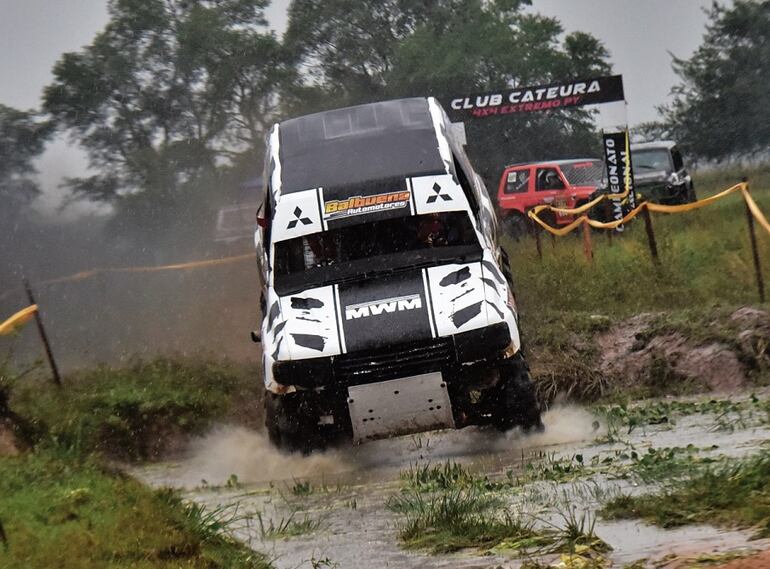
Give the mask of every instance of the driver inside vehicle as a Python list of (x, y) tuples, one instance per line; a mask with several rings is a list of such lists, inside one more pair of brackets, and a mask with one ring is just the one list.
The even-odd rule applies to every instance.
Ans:
[(432, 213), (423, 217), (418, 228), (418, 241), (427, 247), (443, 246), (447, 244), (447, 229), (445, 224), (438, 213)]

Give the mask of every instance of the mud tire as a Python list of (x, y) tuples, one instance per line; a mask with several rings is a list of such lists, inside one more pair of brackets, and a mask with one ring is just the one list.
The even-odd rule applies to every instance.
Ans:
[(518, 241), (530, 232), (530, 222), (524, 215), (518, 212), (514, 212), (503, 217), (502, 222), (504, 233), (513, 239)]
[(519, 426), (524, 432), (541, 432), (544, 428), (541, 418), (541, 411), (535, 387), (530, 377), (529, 370), (523, 355), (519, 352), (501, 365), (500, 371), (501, 377), (501, 382), (497, 396), (497, 403), (493, 419), (493, 424), (499, 431), (506, 431)]
[(326, 441), (319, 429), (317, 418), (313, 412), (313, 402), (309, 396), (301, 392), (279, 395), (268, 392), (265, 396), (265, 424), (270, 442), (278, 449), (288, 452), (300, 452), (306, 455), (316, 450), (322, 450), (326, 448)]
[(697, 201), (697, 195), (695, 191), (694, 184), (691, 182), (688, 188), (686, 196), (686, 202), (684, 203), (692, 203)]

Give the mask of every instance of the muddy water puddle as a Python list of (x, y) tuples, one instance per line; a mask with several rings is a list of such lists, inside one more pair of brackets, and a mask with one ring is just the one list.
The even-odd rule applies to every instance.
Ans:
[[(480, 554), (471, 550), (448, 555), (434, 555), (402, 549), (398, 541), (397, 516), (387, 509), (387, 500), (401, 492), (403, 470), (426, 464), (461, 463), (472, 473), (508, 483), (501, 495), (509, 507), (548, 523), (557, 523), (564, 509), (592, 513), (606, 500), (621, 493), (639, 494), (650, 490), (657, 483), (638, 476), (635, 468), (641, 457), (667, 449), (677, 449), (675, 455), (694, 460), (723, 460), (755, 454), (770, 438), (767, 422), (738, 413), (702, 413), (677, 417), (662, 424), (619, 428), (605, 425), (589, 412), (575, 406), (550, 410), (545, 418), (546, 432), (528, 436), (497, 433), (475, 429), (431, 433), (381, 441), (304, 458), (276, 453), (261, 434), (237, 427), (221, 427), (194, 444), (185, 460), (142, 468), (135, 474), (153, 485), (181, 488), (186, 498), (201, 503), (228, 519), (234, 536), (272, 558), (276, 567), (404, 567), (519, 567), (521, 560), (507, 555)], [(641, 559), (660, 559), (669, 554), (711, 553), (769, 546), (766, 542), (749, 541), (750, 533), (697, 525), (668, 531), (636, 521), (610, 522), (598, 519), (595, 533), (614, 548), (607, 556), (617, 567)]]

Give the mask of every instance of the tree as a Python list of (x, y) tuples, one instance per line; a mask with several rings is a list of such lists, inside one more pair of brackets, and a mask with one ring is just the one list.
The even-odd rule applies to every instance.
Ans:
[(704, 159), (722, 159), (753, 154), (767, 149), (770, 138), (770, 114), (767, 110), (767, 99), (770, 92), (770, 0), (735, 0), (731, 8), (714, 2), (708, 13), (710, 21), (702, 44), (690, 59), (673, 58), (673, 67), (682, 82), (673, 89), (674, 99), (670, 105), (661, 108), (668, 131), (689, 153)]
[[(557, 20), (524, 11), (530, 0), (295, 0), (290, 9), (289, 25), (285, 40), (291, 52), (309, 72), (317, 91), (310, 107), (341, 106), (394, 97), (431, 95), (442, 98), (493, 89), (605, 74), (609, 72), (608, 53), (599, 41), (591, 35), (579, 32), (567, 35)], [(490, 181), (499, 175), (500, 166), (506, 162), (563, 157), (577, 153), (590, 153), (597, 144), (590, 115), (585, 109), (532, 114), (516, 118), (496, 117), (467, 123), (469, 149), (482, 174)]]
[(25, 112), (0, 104), (0, 202), (2, 206), (0, 210), (0, 220), (5, 221), (18, 213), (19, 209), (39, 194), (39, 187), (31, 177), (35, 172), (32, 161), (42, 153), (46, 140), (50, 134), (50, 125), (42, 121), (32, 112)]
[(260, 163), (263, 137), (276, 109), (276, 87), (290, 68), (284, 64), (279, 41), (265, 29), (264, 10), (268, 0), (110, 0), (109, 8), (110, 22), (81, 52), (64, 54), (54, 67), (54, 82), (44, 90), (44, 107), (59, 127), (67, 129), (86, 150), (95, 175), (68, 181), (73, 194), (90, 200), (109, 203), (143, 221), (164, 219), (180, 205), (206, 199), (198, 194), (209, 192), (216, 186), (221, 167), (244, 159)]

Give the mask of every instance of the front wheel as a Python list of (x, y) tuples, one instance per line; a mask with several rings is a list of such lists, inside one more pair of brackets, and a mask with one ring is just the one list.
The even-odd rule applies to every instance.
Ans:
[(522, 353), (518, 352), (515, 356), (501, 364), (500, 372), (501, 376), (501, 381), (498, 387), (497, 399), (493, 419), (494, 426), (501, 431), (506, 431), (514, 427), (520, 427), (525, 431), (540, 431), (544, 429), (541, 417), (541, 412), (534, 384), (531, 379), (528, 367)]
[(690, 183), (688, 188), (687, 193), (686, 199), (687, 203), (692, 203), (697, 201), (697, 196), (694, 188), (694, 184)]
[(502, 223), (505, 234), (518, 241), (527, 234), (529, 227), (529, 221), (524, 215), (518, 212), (517, 212), (506, 215), (503, 219)]
[(308, 454), (316, 450), (322, 450), (326, 448), (327, 441), (318, 422), (318, 415), (313, 397), (313, 392), (298, 392), (280, 395), (269, 392), (265, 394), (265, 424), (270, 442), (280, 450)]

